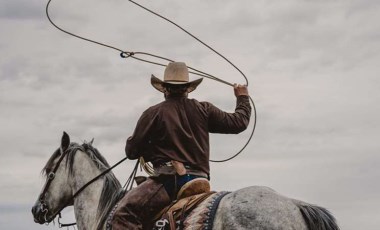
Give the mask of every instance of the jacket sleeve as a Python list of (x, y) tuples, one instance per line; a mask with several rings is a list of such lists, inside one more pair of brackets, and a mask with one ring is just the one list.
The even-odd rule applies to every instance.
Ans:
[(238, 96), (236, 102), (236, 107), (234, 113), (228, 113), (221, 110), (215, 106), (210, 103), (207, 103), (208, 108), (209, 130), (210, 133), (216, 133), (235, 134), (239, 133), (245, 130), (248, 126), (250, 120), (251, 112), (251, 107), (248, 96)]
[(128, 138), (126, 142), (125, 152), (129, 160), (130, 159), (136, 159), (144, 155), (144, 154), (147, 150), (148, 149), (150, 144), (149, 142), (152, 128), (155, 120), (151, 112), (150, 114), (148, 109), (141, 116), (138, 121), (135, 129), (133, 135)]

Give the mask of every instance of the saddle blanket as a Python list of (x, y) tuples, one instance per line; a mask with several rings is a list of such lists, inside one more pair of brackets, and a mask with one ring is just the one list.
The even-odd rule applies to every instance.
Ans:
[(221, 200), (225, 195), (229, 194), (229, 192), (218, 192), (211, 195), (191, 211), (187, 215), (182, 224), (180, 220), (176, 220), (176, 227), (172, 228), (170, 226), (169, 220), (165, 218), (160, 220), (156, 221), (155, 226), (152, 230), (168, 230), (172, 229), (181, 230), (211, 230), (213, 226), (213, 221), (218, 207)]

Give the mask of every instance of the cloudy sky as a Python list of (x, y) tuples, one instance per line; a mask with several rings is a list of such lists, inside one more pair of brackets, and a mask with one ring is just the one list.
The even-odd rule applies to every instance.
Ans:
[[(328, 208), (336, 217), (343, 230), (359, 229), (374, 230), (379, 228), (380, 198), (380, 144), (379, 140), (380, 118), (380, 2), (373, 0), (194, 0), (190, 1), (160, 0), (155, 1), (139, 0), (138, 2), (174, 20), (233, 61), (249, 77), (249, 90), (256, 103), (258, 115), (257, 127), (253, 140), (241, 156), (225, 164), (211, 164), (213, 188), (217, 190), (234, 190), (252, 185), (269, 186), (282, 194)], [(150, 75), (162, 76), (163, 68), (120, 58), (118, 52), (88, 43), (66, 35), (50, 25), (45, 15), (45, 0), (0, 0), (0, 147), (0, 229), (55, 229), (58, 227), (34, 224), (30, 210), (43, 184), (40, 171), (52, 153), (59, 145), (62, 131), (67, 131), (73, 141), (78, 142), (95, 138), (95, 145), (112, 165), (123, 157), (125, 140), (132, 132), (138, 118), (147, 107), (161, 101), (163, 96), (149, 85)], [(124, 50), (150, 52), (181, 61), (231, 82), (245, 83), (241, 76), (223, 60), (173, 26), (141, 10), (126, 0), (53, 0), (50, 14), (56, 23), (72, 32), (112, 45)], [(206, 79), (190, 97), (209, 101), (228, 112), (233, 110), (235, 101), (231, 87)], [(223, 159), (237, 152), (245, 142), (252, 127), (252, 123), (248, 131), (236, 136), (212, 135), (212, 159)], [(129, 162), (114, 170), (122, 184), (130, 172), (133, 162)], [(72, 210), (67, 210), (65, 217), (68, 221), (72, 219)]]

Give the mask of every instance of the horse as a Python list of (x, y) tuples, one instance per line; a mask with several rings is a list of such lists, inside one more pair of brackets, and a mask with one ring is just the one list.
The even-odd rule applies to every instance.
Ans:
[[(35, 222), (41, 224), (51, 223), (64, 207), (73, 205), (78, 230), (95, 230), (106, 229), (107, 221), (110, 212), (124, 193), (122, 187), (112, 171), (98, 178), (85, 188), (83, 186), (110, 167), (104, 157), (92, 146), (92, 142), (83, 144), (71, 143), (69, 135), (64, 132), (60, 147), (55, 151), (47, 162), (42, 171), (46, 178), (46, 183), (32, 209)], [(324, 208), (281, 195), (270, 188), (261, 186), (251, 186), (231, 192), (223, 197), (216, 211), (212, 229), (216, 230), (225, 229), (231, 230), (235, 229), (244, 230), (270, 230), (279, 229), (287, 230), (291, 229), (300, 230), (339, 230), (339, 226), (331, 213)], [(75, 193), (80, 190), (79, 194)]]

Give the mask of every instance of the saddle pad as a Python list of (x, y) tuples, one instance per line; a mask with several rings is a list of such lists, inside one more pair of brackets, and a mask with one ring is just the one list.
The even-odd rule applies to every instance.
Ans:
[(224, 196), (230, 193), (231, 192), (219, 192), (214, 194), (213, 194), (206, 199), (194, 209), (190, 212), (183, 224), (183, 229), (186, 230), (212, 230), (214, 218), (218, 207), (221, 200)]

